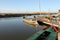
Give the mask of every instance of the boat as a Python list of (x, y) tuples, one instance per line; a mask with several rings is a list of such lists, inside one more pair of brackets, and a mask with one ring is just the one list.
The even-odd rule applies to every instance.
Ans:
[[(57, 31), (56, 33), (52, 27), (50, 27), (44, 30), (41, 30), (37, 32), (29, 38), (27, 39), (30, 40), (56, 40), (57, 38)], [(44, 25), (49, 26), (51, 25), (45, 24), (44, 23), (39, 25)], [(41, 24), (41, 21), (40, 22)], [(38, 22), (38, 24), (39, 24), (39, 23)]]
[(29, 24), (34, 25), (38, 25), (37, 20), (33, 18), (25, 18), (23, 21)]
[(33, 28), (35, 28), (39, 26), (37, 25), (32, 25), (25, 22), (22, 22), (25, 24)]
[(51, 28), (53, 27), (51, 27), (45, 30), (41, 30), (36, 33), (29, 38), (28, 40), (56, 40), (57, 33)]
[(45, 21), (44, 19), (40, 19), (39, 22), (40, 20), (44, 23), (47, 24), (52, 25), (52, 24), (58, 28), (60, 28), (59, 25), (60, 27), (60, 21), (57, 19), (55, 18), (51, 19), (51, 17), (49, 21), (47, 20)]
[(45, 30), (41, 30), (36, 33), (29, 38), (28, 40), (56, 40), (57, 33), (50, 27), (51, 28), (49, 28)]

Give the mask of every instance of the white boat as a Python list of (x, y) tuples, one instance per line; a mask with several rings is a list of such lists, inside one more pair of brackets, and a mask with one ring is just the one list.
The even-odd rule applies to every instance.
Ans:
[(32, 18), (28, 18), (24, 19), (24, 21), (25, 22), (32, 25), (38, 25), (37, 20)]

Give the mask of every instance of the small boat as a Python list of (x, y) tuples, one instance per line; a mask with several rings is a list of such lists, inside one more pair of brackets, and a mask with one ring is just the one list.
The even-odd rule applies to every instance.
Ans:
[[(57, 38), (57, 31), (56, 33), (52, 27), (50, 27), (44, 30), (41, 30), (36, 33), (29, 38), (27, 39), (30, 40), (56, 40)], [(41, 24), (39, 25), (43, 25), (50, 26), (47, 24), (42, 23), (44, 24), (42, 24), (40, 20), (40, 22)], [(38, 22), (38, 24), (39, 24), (39, 23)]]
[(37, 25), (32, 25), (25, 22), (22, 22), (25, 24), (29, 26), (35, 28), (39, 26)]
[(50, 27), (51, 28), (49, 28), (45, 30), (41, 30), (36, 33), (29, 38), (28, 40), (56, 40), (57, 33)]
[(32, 25), (38, 25), (37, 20), (33, 18), (25, 18), (24, 21), (25, 22)]

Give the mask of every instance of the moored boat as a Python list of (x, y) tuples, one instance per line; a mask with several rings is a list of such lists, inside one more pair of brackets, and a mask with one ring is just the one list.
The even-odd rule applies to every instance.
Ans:
[(51, 28), (49, 28), (45, 30), (41, 30), (36, 33), (29, 38), (28, 40), (56, 40), (57, 33), (50, 27)]
[(25, 21), (23, 22), (29, 23), (27, 24), (38, 25), (37, 20), (33, 18), (27, 18), (23, 20)]
[[(56, 40), (57, 38), (57, 32), (55, 32), (55, 30), (51, 27), (48, 28), (44, 30), (41, 30), (37, 32), (29, 38), (27, 39), (30, 40)], [(45, 24), (41, 21), (37, 23), (40, 25), (50, 26), (51, 25)]]

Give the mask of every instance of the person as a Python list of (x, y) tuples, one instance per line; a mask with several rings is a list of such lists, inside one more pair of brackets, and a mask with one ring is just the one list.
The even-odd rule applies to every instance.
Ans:
[(36, 16), (33, 17), (36, 18)]

